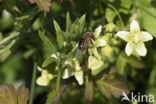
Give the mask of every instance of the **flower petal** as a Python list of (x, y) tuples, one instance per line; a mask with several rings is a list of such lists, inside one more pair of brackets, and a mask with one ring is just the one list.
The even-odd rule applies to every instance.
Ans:
[[(58, 56), (57, 58), (56, 54), (52, 54), (51, 57), (58, 60)], [(59, 56), (58, 52), (57, 55)]]
[(135, 20), (133, 20), (130, 25), (130, 32), (135, 32), (138, 31), (136, 32), (140, 31), (139, 23)]
[(75, 60), (74, 62), (75, 70), (77, 71), (81, 70), (81, 68), (80, 64), (78, 60)]
[(43, 70), (41, 75), (36, 81), (37, 84), (41, 86), (47, 86), (49, 83), (51, 79), (52, 81), (53, 75), (48, 73), (48, 71), (44, 70)]
[(83, 84), (83, 71), (81, 69), (80, 71), (76, 71), (74, 75), (80, 86), (81, 85)]
[(135, 48), (136, 51), (138, 55), (142, 56), (146, 56), (147, 52), (147, 50), (144, 44), (145, 43), (140, 43), (136, 45)]
[(96, 39), (95, 43), (96, 47), (102, 47), (106, 45), (106, 41), (104, 39), (100, 38), (99, 38), (97, 39)]
[(101, 59), (101, 57), (99, 55), (96, 47), (92, 47), (94, 48), (91, 48), (91, 51), (94, 56), (99, 59)]
[(102, 25), (98, 26), (95, 30), (94, 35), (95, 39), (96, 37), (97, 39), (100, 34), (102, 30)]
[(40, 77), (36, 80), (36, 83), (41, 86), (47, 86), (49, 84), (49, 80), (44, 79), (46, 78)]
[(122, 39), (126, 41), (128, 41), (128, 36), (129, 32), (125, 31), (119, 31), (119, 33), (118, 31), (116, 35)]
[(72, 70), (70, 68), (66, 68), (63, 73), (62, 75), (62, 79), (67, 79), (72, 76)]
[(99, 60), (92, 56), (89, 56), (88, 63), (88, 68), (92, 69), (90, 70), (95, 70), (100, 68), (101, 66), (102, 68), (103, 62), (100, 60)]
[(141, 36), (142, 40), (146, 42), (147, 41), (154, 39), (153, 38), (151, 34), (147, 32), (141, 32)]
[(134, 47), (132, 43), (130, 42), (128, 42), (126, 46), (125, 51), (128, 57), (129, 56), (130, 56), (134, 50)]

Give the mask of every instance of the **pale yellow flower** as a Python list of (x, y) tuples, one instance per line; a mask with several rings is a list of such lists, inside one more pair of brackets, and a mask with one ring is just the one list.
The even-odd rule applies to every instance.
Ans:
[(138, 22), (135, 20), (133, 20), (130, 25), (130, 32), (125, 31), (121, 31), (117, 32), (117, 34), (116, 35), (122, 39), (127, 42), (127, 44), (125, 50), (126, 54), (129, 56), (132, 54), (136, 53), (141, 56), (146, 56), (147, 52), (147, 50), (144, 43), (145, 42), (153, 39), (152, 35), (149, 33), (144, 31), (140, 31), (140, 28)]
[(37, 77), (36, 83), (41, 86), (47, 86), (52, 79), (53, 79), (53, 75), (48, 73), (48, 71), (46, 70), (42, 70), (41, 75), (38, 79)]

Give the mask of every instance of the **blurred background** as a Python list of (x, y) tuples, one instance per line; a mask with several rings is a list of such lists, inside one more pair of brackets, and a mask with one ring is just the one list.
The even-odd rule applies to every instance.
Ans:
[[(141, 29), (149, 32), (156, 38), (156, 0), (72, 0), (74, 1), (68, 0), (60, 1), (52, 0), (51, 4), (49, 8), (49, 12), (38, 11), (40, 10), (36, 4), (32, 4), (27, 0), (0, 0), (0, 84), (6, 83), (10, 83), (17, 87), (18, 86), (23, 83), (30, 89), (34, 62), (36, 60), (39, 66), (46, 57), (50, 55), (50, 52), (47, 47), (43, 45), (36, 31), (42, 26), (44, 27), (49, 37), (52, 37), (52, 41), (55, 41), (55, 32), (53, 24), (53, 19), (55, 19), (60, 25), (63, 30), (65, 30), (65, 17), (67, 12), (69, 11), (72, 21), (86, 13), (86, 19), (88, 30), (100, 24), (104, 25), (108, 23), (112, 23), (116, 24), (117, 30), (129, 30), (129, 24), (131, 19), (138, 19)], [(155, 38), (152, 41), (147, 43), (146, 46), (148, 48), (148, 52), (147, 56), (142, 58), (144, 66), (142, 69), (136, 69), (124, 65), (120, 67), (121, 69), (119, 70), (123, 80), (125, 80), (127, 87), (128, 85), (129, 90), (135, 93), (148, 94), (152, 94), (156, 96), (156, 42)], [(120, 99), (107, 99), (103, 96), (95, 89), (94, 101), (90, 102), (84, 98), (84, 86), (77, 86), (77, 83), (73, 83), (68, 86), (61, 96), (62, 104), (120, 104)], [(34, 104), (45, 104), (47, 94), (51, 87), (41, 87), (36, 84), (34, 100)], [(122, 18), (123, 24), (120, 21), (120, 17)], [(41, 75), (38, 71), (37, 76)], [(21, 33), (16, 33), (15, 31), (19, 31)], [(55, 85), (51, 86), (55, 88)]]

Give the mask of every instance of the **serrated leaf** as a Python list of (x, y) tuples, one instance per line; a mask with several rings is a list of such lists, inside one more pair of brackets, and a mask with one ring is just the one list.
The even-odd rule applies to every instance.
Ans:
[(60, 49), (62, 48), (64, 43), (63, 42), (63, 35), (60, 27), (56, 21), (55, 20), (53, 21), (56, 32), (58, 44)]
[(17, 92), (18, 100), (18, 104), (27, 104), (27, 103), (29, 96), (29, 92), (27, 88), (23, 85), (22, 85), (18, 88)]
[(51, 104), (51, 103), (57, 95), (57, 92), (55, 91), (53, 91), (49, 93), (47, 97), (46, 104)]
[(96, 83), (98, 87), (98, 88), (103, 95), (108, 98), (109, 98), (109, 99), (113, 96), (117, 98), (120, 98), (118, 97), (122, 96), (123, 92), (127, 94), (129, 93), (127, 86), (123, 84), (125, 83), (121, 82), (123, 81), (112, 79), (108, 80), (100, 80), (96, 81)]
[(45, 45), (51, 49), (51, 51), (57, 55), (56, 52), (56, 50), (54, 46), (49, 39), (45, 36), (43, 32), (39, 31), (38, 32), (38, 33), (41, 39), (44, 43)]
[(94, 85), (92, 81), (88, 81), (87, 83), (86, 81), (85, 94), (85, 98), (90, 101), (92, 101), (94, 96)]
[(49, 65), (53, 62), (55, 61), (55, 59), (51, 57), (48, 57), (42, 64), (42, 66), (43, 68), (48, 66)]
[(0, 104), (17, 104), (16, 90), (15, 89), (11, 84), (3, 84), (5, 85), (1, 85), (0, 88)]

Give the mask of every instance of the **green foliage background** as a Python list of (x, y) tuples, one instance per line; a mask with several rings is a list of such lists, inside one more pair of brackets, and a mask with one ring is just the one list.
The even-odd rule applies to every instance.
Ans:
[[(63, 31), (65, 29), (66, 21), (66, 13), (69, 12), (73, 22), (77, 17), (80, 17), (84, 14), (86, 14), (87, 30), (90, 31), (94, 28), (100, 24), (105, 25), (108, 23), (112, 23), (116, 24), (116, 31), (129, 29), (129, 20), (137, 15), (137, 19), (139, 22), (141, 29), (150, 32), (156, 38), (156, 0), (74, 0), (72, 3), (67, 0), (60, 4), (57, 1), (53, 0), (50, 6), (50, 11), (46, 13), (42, 11), (40, 11), (36, 4), (31, 4), (25, 0), (0, 0), (0, 41), (5, 38), (9, 38), (4, 46), (0, 43), (0, 84), (6, 83), (10, 83), (17, 87), (23, 82), (30, 90), (33, 68), (35, 61), (40, 67), (43, 61), (51, 54), (50, 50), (45, 46), (39, 37), (37, 30), (43, 26), (47, 35), (55, 45), (57, 44), (55, 39), (56, 39), (55, 29), (53, 23), (54, 18), (58, 23)], [(142, 94), (146, 94), (150, 93), (156, 96), (156, 43), (155, 38), (151, 41), (153, 42), (148, 42), (146, 45), (148, 52), (147, 56), (142, 58), (144, 66), (140, 68), (140, 63), (125, 60), (125, 56), (121, 55), (118, 59), (117, 65), (119, 73), (126, 84), (130, 90), (136, 93), (141, 92)], [(65, 104), (115, 104), (120, 103), (120, 99), (107, 99), (103, 96), (95, 89), (94, 101), (90, 102), (84, 98), (84, 86), (77, 86), (77, 83), (73, 83), (69, 86), (68, 86), (61, 96), (61, 101)], [(36, 84), (35, 89), (34, 104), (44, 104), (46, 100), (46, 96), (51, 88), (56, 88), (52, 81), (52, 86), (48, 87), (41, 87)], [(13, 33), (18, 30), (21, 33)], [(125, 46), (121, 46), (122, 51)], [(130, 66), (136, 66), (139, 65), (135, 68)], [(50, 66), (51, 70), (54, 66)], [(41, 75), (37, 72), (37, 76)]]

